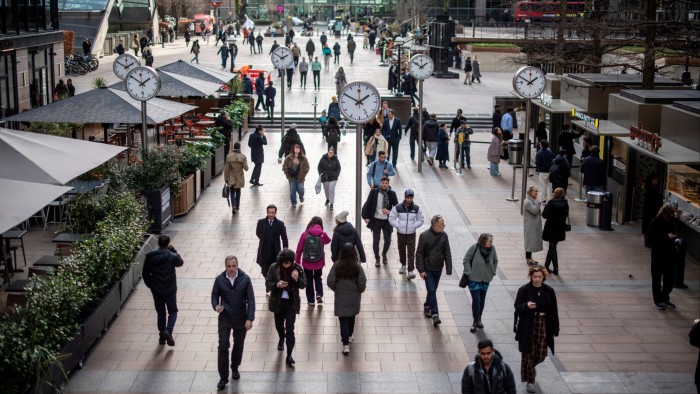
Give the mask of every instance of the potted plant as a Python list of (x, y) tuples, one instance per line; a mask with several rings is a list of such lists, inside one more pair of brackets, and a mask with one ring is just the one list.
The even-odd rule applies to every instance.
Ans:
[(174, 211), (174, 215), (178, 216), (186, 214), (195, 204), (195, 172), (206, 168), (206, 158), (211, 157), (212, 153), (209, 143), (203, 142), (187, 142), (182, 148), (181, 162), (178, 169), (183, 179), (183, 186), (180, 191), (175, 197)]

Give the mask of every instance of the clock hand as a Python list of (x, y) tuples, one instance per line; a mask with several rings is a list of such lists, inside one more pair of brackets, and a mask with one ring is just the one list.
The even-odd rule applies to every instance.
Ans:
[(357, 103), (359, 101), (355, 99), (351, 96), (346, 93), (344, 93), (344, 97), (345, 96), (351, 99)]
[(528, 84), (528, 85), (532, 85), (534, 81), (538, 79), (540, 77), (535, 77), (535, 78), (529, 81)]
[(148, 78), (144, 81), (143, 81), (138, 85), (142, 87), (144, 86), (146, 82), (147, 82), (151, 79), (150, 77)]
[(523, 79), (524, 81), (528, 82), (529, 85), (530, 81), (529, 81), (521, 75), (519, 75), (519, 78)]
[(369, 94), (367, 95), (358, 101), (356, 104), (359, 105), (363, 104), (363, 101), (369, 97), (371, 96)]
[(131, 75), (131, 78), (140, 83), (141, 81), (134, 76), (135, 75)]

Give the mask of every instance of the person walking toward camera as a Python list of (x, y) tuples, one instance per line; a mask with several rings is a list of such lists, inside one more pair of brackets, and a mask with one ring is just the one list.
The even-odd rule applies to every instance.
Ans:
[(436, 215), (431, 218), (431, 228), (425, 231), (420, 235), (416, 252), (416, 267), (420, 274), (421, 278), (425, 280), (427, 295), (424, 304), (424, 314), (426, 318), (432, 318), (433, 325), (437, 327), (441, 322), (439, 315), (436, 293), (440, 278), (444, 267), (447, 275), (452, 275), (452, 262), (451, 253), (448, 236), (444, 231), (445, 225), (445, 219), (440, 215)]
[(284, 249), (278, 254), (277, 262), (271, 265), (266, 277), (266, 288), (270, 295), (268, 303), (268, 310), (274, 313), (274, 320), (279, 339), (277, 350), (283, 351), (286, 342), (287, 349), (286, 364), (292, 367), (296, 365), (292, 357), (292, 353), (295, 346), (295, 337), (294, 328), (297, 315), (300, 311), (300, 298), (299, 289), (303, 289), (307, 286), (306, 277), (303, 273), (303, 268), (299, 265), (294, 263), (295, 255), (290, 249)]
[(652, 289), (653, 300), (657, 309), (662, 310), (666, 307), (673, 308), (677, 306), (670, 301), (670, 294), (673, 288), (677, 257), (676, 244), (679, 235), (678, 229), (679, 225), (675, 217), (675, 213), (671, 205), (666, 204), (662, 206), (657, 215), (649, 225), (648, 232), (651, 243), (651, 267)]
[(323, 274), (322, 270), (325, 265), (325, 255), (324, 246), (330, 243), (331, 239), (323, 229), (323, 220), (319, 217), (315, 215), (307, 225), (306, 229), (300, 236), (296, 250), (295, 262), (303, 267), (303, 272), (305, 275), (307, 284), (306, 291), (307, 301), (308, 305), (323, 304)]
[(366, 263), (366, 257), (363, 245), (359, 234), (352, 224), (346, 221), (349, 215), (349, 211), (343, 211), (334, 217), (336, 225), (333, 231), (333, 235), (331, 245), (331, 259), (334, 263), (337, 262), (340, 257), (340, 252), (342, 247), (347, 244), (350, 244), (357, 249), (360, 263)]
[[(377, 188), (383, 178), (387, 178), (396, 175), (393, 165), (387, 159), (386, 151), (379, 150), (377, 154), (378, 159), (370, 164), (367, 174), (367, 181), (370, 188)], [(377, 147), (382, 142), (378, 137), (375, 141), (378, 143)]]
[[(183, 260), (176, 250), (170, 243), (170, 237), (166, 235), (159, 235), (158, 242), (159, 249), (149, 252), (146, 256), (144, 263), (142, 276), (145, 284), (151, 290), (157, 315), (157, 326), (159, 334), (159, 344), (162, 345), (166, 343), (170, 346), (175, 346), (175, 342), (172, 335), (178, 312), (176, 300), (177, 292), (177, 288), (176, 267), (180, 267), (184, 264)], [(167, 309), (167, 324), (166, 321), (166, 307)]]
[[(542, 215), (546, 220), (542, 234), (542, 239), (549, 242), (548, 249), (544, 266), (548, 272), (558, 276), (558, 258), (557, 247), (558, 243), (564, 241), (566, 237), (566, 233), (567, 221), (569, 213), (569, 206), (565, 196), (565, 191), (561, 188), (556, 188), (553, 193), (553, 198), (547, 202), (543, 210)], [(553, 270), (549, 269), (551, 263), (555, 266)]]
[(547, 277), (547, 272), (543, 266), (536, 265), (529, 268), (528, 276), (530, 281), (518, 289), (514, 304), (515, 311), (514, 316), (514, 325), (515, 339), (518, 343), (518, 348), (521, 353), (521, 381), (526, 383), (526, 392), (535, 394), (536, 365), (543, 362), (547, 355), (547, 347), (554, 353), (554, 337), (559, 335), (559, 324), (557, 300), (555, 290), (544, 283)]
[(505, 362), (502, 356), (498, 351), (494, 349), (492, 341), (488, 339), (484, 339), (478, 342), (478, 352), (473, 361), (464, 370), (461, 382), (463, 386), (461, 390), (462, 394), (478, 394), (482, 393), (499, 394), (514, 394), (517, 392), (513, 373), (511, 369)]
[(355, 246), (350, 243), (346, 243), (342, 247), (338, 261), (332, 267), (328, 276), (328, 285), (331, 290), (335, 292), (334, 309), (334, 314), (338, 317), (340, 328), (343, 347), (342, 353), (347, 356), (350, 351), (350, 345), (353, 341), (353, 336), (356, 316), (360, 313), (361, 295), (365, 290), (367, 281), (365, 273), (362, 267), (358, 262)]
[(289, 155), (285, 158), (282, 169), (289, 183), (290, 197), (292, 208), (295, 208), (297, 204), (297, 195), (298, 193), (300, 203), (304, 203), (304, 186), (305, 178), (309, 171), (309, 165), (308, 160), (304, 154), (300, 145), (294, 144)]
[(257, 125), (254, 133), (249, 136), (248, 146), (250, 147), (251, 153), (251, 160), (254, 164), (254, 166), (250, 180), (250, 183), (254, 186), (264, 186), (260, 182), (261, 169), (264, 162), (264, 150), (263, 146), (267, 145), (267, 141), (264, 129), (262, 125)]
[[(249, 276), (239, 268), (237, 256), (230, 255), (225, 258), (225, 271), (216, 277), (211, 294), (211, 305), (218, 314), (218, 332), (219, 336), (218, 351), (218, 369), (220, 380), (217, 385), (217, 390), (223, 390), (228, 382), (229, 375), (228, 371), (230, 361), (231, 376), (233, 380), (240, 380), (240, 375), (238, 368), (241, 364), (246, 334), (252, 327), (252, 323), (255, 319), (255, 298), (252, 283)], [(233, 346), (229, 359), (230, 338), (233, 331)]]
[(407, 189), (404, 194), (405, 197), (403, 203), (395, 205), (391, 210), (389, 217), (389, 222), (397, 231), (397, 240), (401, 267), (398, 274), (406, 274), (406, 266), (408, 262), (408, 269), (407, 280), (415, 279), (416, 275), (414, 269), (416, 238), (416, 230), (422, 226), (424, 222), (424, 216), (418, 205), (414, 204), (414, 191), (411, 189)]
[(236, 215), (239, 209), (242, 188), (245, 186), (245, 179), (244, 172), (249, 169), (246, 156), (242, 154), (240, 149), (241, 145), (239, 141), (234, 144), (234, 150), (226, 158), (226, 164), (224, 173), (224, 177), (231, 190), (230, 196), (232, 208), (232, 214)]
[(329, 207), (330, 211), (334, 209), (335, 193), (335, 189), (341, 169), (341, 165), (335, 153), (335, 149), (330, 148), (327, 153), (323, 155), (318, 164), (317, 168), (323, 187), (326, 198), (325, 205)]
[(472, 307), (473, 323), (470, 330), (473, 333), (484, 327), (481, 319), (485, 305), (486, 296), (490, 283), (497, 272), (498, 259), (495, 247), (493, 244), (493, 235), (486, 233), (482, 233), (479, 237), (477, 243), (471, 246), (467, 251), (464, 257), (463, 262), (464, 269), (463, 274), (468, 278), (468, 286), (472, 300)]
[(256, 235), (259, 240), (257, 255), (257, 264), (261, 266), (262, 277), (267, 275), (270, 265), (277, 261), (277, 256), (283, 248), (289, 248), (288, 240), (285, 223), (276, 218), (277, 208), (274, 204), (269, 204), (266, 209), (267, 214), (265, 218), (258, 220), (256, 227)]
[(383, 177), (380, 182), (379, 187), (371, 190), (362, 208), (361, 215), (368, 227), (372, 231), (373, 239), (373, 249), (375, 257), (375, 267), (380, 267), (379, 247), (380, 237), (383, 233), (384, 241), (384, 245), (382, 251), (382, 263), (387, 266), (388, 262), (387, 253), (390, 247), (391, 241), (391, 234), (393, 229), (388, 219), (392, 208), (398, 204), (396, 193), (390, 189), (388, 177)]

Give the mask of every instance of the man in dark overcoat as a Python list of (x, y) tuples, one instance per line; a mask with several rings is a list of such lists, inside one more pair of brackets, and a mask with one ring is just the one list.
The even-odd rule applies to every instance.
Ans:
[(262, 125), (258, 125), (255, 132), (249, 136), (248, 146), (250, 147), (251, 151), (250, 156), (254, 166), (251, 177), (250, 182), (254, 186), (264, 186), (259, 181), (262, 166), (264, 162), (264, 152), (263, 145), (267, 145), (267, 142), (264, 129)]
[(257, 264), (260, 265), (263, 277), (266, 277), (270, 266), (277, 261), (277, 257), (282, 248), (288, 248), (289, 244), (285, 224), (276, 217), (277, 207), (272, 204), (267, 206), (267, 216), (259, 220), (256, 227), (256, 235), (259, 240), (259, 244), (257, 254)]

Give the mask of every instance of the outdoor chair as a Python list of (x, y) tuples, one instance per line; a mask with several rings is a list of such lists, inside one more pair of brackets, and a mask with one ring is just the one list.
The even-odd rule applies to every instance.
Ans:
[[(26, 289), (27, 284), (29, 283), (29, 279), (20, 279), (10, 283), (7, 288), (6, 286), (5, 292), (10, 293), (24, 293)], [(48, 276), (49, 271), (33, 267), (28, 268), (28, 278), (33, 277), (31, 276), (44, 277)]]
[(106, 180), (105, 182), (98, 186), (94, 189), (94, 193), (96, 197), (101, 197), (106, 195), (108, 190), (109, 184), (109, 180)]
[[(75, 200), (73, 196), (64, 195), (48, 204), (46, 210), (43, 233), (45, 232), (49, 224), (53, 224), (55, 229), (57, 224), (59, 229), (60, 229), (62, 225), (66, 225), (70, 224), (70, 204)], [(52, 207), (54, 212), (54, 220), (50, 221), (48, 220)]]

